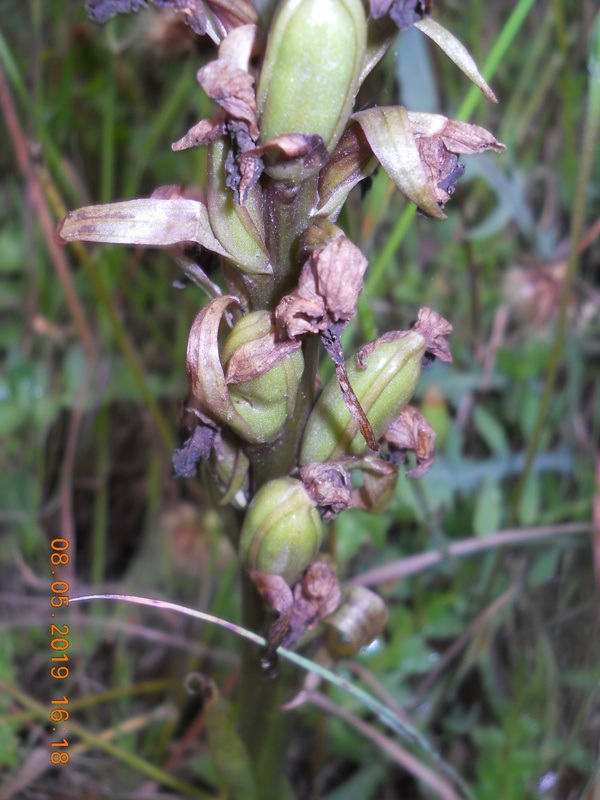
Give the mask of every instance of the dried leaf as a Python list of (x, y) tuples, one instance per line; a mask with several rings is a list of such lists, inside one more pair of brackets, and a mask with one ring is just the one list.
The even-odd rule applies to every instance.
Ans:
[(281, 576), (253, 571), (249, 575), (265, 603), (277, 613), (277, 617), (271, 624), (267, 635), (268, 651), (267, 663), (269, 667), (273, 667), (275, 650), (282, 642), (290, 627), (294, 600), (291, 588)]
[(384, 439), (388, 446), (389, 459), (392, 464), (397, 465), (406, 463), (408, 453), (413, 452), (416, 458), (417, 466), (406, 473), (407, 477), (419, 477), (426, 473), (434, 463), (436, 433), (418, 409), (412, 406), (406, 406), (384, 435)]

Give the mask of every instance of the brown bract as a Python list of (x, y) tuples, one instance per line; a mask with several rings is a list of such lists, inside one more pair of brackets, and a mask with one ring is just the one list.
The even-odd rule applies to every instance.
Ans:
[(383, 437), (388, 447), (389, 459), (394, 466), (406, 463), (409, 452), (413, 452), (416, 458), (417, 466), (406, 473), (407, 477), (419, 477), (427, 472), (434, 463), (436, 433), (418, 409), (409, 405), (404, 408), (399, 416), (387, 430)]
[(301, 348), (301, 342), (296, 340), (279, 340), (274, 331), (263, 336), (246, 343), (237, 348), (227, 364), (226, 379), (226, 384), (237, 384), (253, 380), (259, 377)]

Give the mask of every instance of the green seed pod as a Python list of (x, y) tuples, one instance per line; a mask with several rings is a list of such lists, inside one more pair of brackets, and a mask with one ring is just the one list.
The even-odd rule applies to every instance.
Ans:
[(320, 548), (322, 537), (322, 523), (314, 504), (308, 495), (301, 481), (288, 477), (273, 480), (261, 487), (250, 504), (242, 528), (239, 549), (242, 562), (247, 571), (273, 574), (280, 576), (290, 585), (298, 580), (314, 558)]
[(346, 599), (337, 611), (325, 620), (328, 630), (326, 644), (328, 652), (335, 658), (347, 658), (356, 655), (360, 649), (369, 645), (382, 631), (388, 621), (388, 611), (384, 602), (379, 596), (362, 586), (355, 586), (350, 591)]
[[(415, 392), (421, 372), (421, 366), (426, 347), (426, 339), (413, 329), (400, 337), (384, 336), (369, 345), (363, 357), (366, 364), (365, 370), (359, 367), (360, 352), (346, 363), (348, 379), (372, 427), (375, 439), (381, 438), (389, 426), (396, 418)], [(353, 417), (345, 402), (335, 375), (321, 394), (308, 420), (302, 442), (300, 460), (301, 465), (332, 460), (345, 455), (362, 455), (368, 452), (368, 447), (359, 429), (359, 424)]]
[(279, 135), (294, 133), (320, 135), (330, 153), (335, 146), (345, 127), (355, 99), (364, 58), (366, 38), (366, 18), (361, 0), (286, 0), (281, 5), (271, 29), (257, 93), (257, 105), (262, 143)]
[[(274, 342), (274, 328), (268, 311), (257, 311), (244, 316), (239, 320), (226, 340), (221, 353), (221, 358), (226, 375), (229, 395), (237, 412), (245, 419), (258, 441), (269, 442), (278, 435), (286, 421), (294, 413), (296, 398), (304, 366), (304, 358), (297, 342)], [(255, 372), (265, 369), (259, 376), (249, 380), (239, 380)]]

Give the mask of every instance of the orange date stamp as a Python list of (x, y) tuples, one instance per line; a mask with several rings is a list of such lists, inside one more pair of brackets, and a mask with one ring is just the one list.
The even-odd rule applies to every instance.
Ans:
[[(69, 544), (68, 540), (61, 538), (51, 540), (51, 548), (50, 563), (53, 568), (51, 572), (53, 579), (50, 586), (51, 595), (50, 604), (53, 610), (50, 617), (55, 618), (55, 610), (69, 607), (69, 583), (60, 579), (61, 567), (66, 566), (69, 562), (68, 550)], [(61, 681), (69, 677), (69, 626), (65, 624), (56, 624), (51, 621), (50, 628), (51, 665), (50, 670), (51, 677), (57, 681)], [(68, 697), (64, 694), (61, 698), (51, 700), (50, 720), (54, 724), (53, 731), (67, 733), (66, 723), (69, 719), (68, 702)], [(66, 736), (60, 741), (51, 741), (51, 747), (50, 760), (53, 765), (67, 764), (69, 760), (68, 747), (69, 743)]]

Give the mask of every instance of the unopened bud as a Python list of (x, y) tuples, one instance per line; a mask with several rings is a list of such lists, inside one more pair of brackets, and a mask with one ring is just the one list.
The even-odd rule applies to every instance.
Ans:
[(243, 524), (239, 547), (241, 561), (248, 571), (281, 576), (290, 585), (298, 580), (310, 564), (320, 548), (322, 537), (322, 523), (314, 504), (307, 493), (301, 481), (287, 477), (273, 480), (261, 487), (250, 504)]
[(366, 37), (366, 17), (361, 0), (284, 0), (271, 29), (257, 94), (260, 134), (262, 143), (283, 134), (295, 133), (320, 135), (329, 152), (335, 147), (345, 127), (355, 99), (364, 58)]

